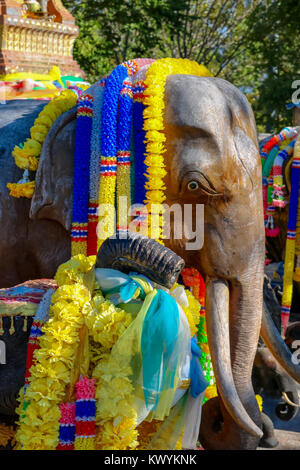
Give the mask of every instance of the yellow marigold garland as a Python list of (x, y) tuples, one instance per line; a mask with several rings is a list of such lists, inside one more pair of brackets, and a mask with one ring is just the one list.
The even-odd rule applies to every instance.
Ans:
[[(62, 265), (56, 280), (59, 287), (52, 298), (53, 305), (50, 310), (50, 319), (42, 329), (45, 334), (40, 339), (41, 349), (35, 351), (34, 356), (36, 362), (31, 368), (31, 375), (30, 384), (26, 393), (26, 398), (29, 402), (25, 416), (20, 416), (20, 427), (17, 433), (17, 439), (24, 450), (55, 450), (58, 443), (58, 433), (60, 413), (59, 405), (65, 398), (66, 388), (70, 381), (70, 376), (74, 363), (79, 343), (79, 333), (84, 324), (85, 319), (82, 310), (84, 306), (90, 299), (90, 293), (84, 284), (84, 275), (89, 271), (91, 264), (95, 262), (95, 257), (86, 258), (79, 255), (70, 261), (76, 267), (72, 276), (67, 262), (64, 266), (68, 272), (64, 274)], [(64, 283), (60, 285), (62, 279)]]
[[(24, 145), (16, 146), (13, 151), (12, 154), (18, 167), (24, 170), (36, 171), (38, 169), (39, 157), (42, 149), (42, 145), (44, 142), (48, 133), (54, 122), (59, 116), (76, 105), (77, 99), (76, 93), (71, 90), (63, 90), (60, 94), (44, 107), (35, 121), (33, 126), (30, 131), (31, 137), (27, 139)], [(10, 195), (14, 197), (21, 197), (32, 198), (35, 188), (35, 184), (34, 180), (29, 182), (22, 182), (22, 184), (14, 183), (8, 183), (7, 186), (10, 191)]]
[[(166, 138), (164, 134), (164, 111), (165, 107), (164, 96), (165, 85), (167, 76), (171, 74), (189, 74), (199, 76), (212, 76), (210, 72), (205, 67), (187, 59), (176, 59), (164, 58), (156, 61), (152, 63), (146, 73), (146, 77), (145, 84), (146, 86), (144, 103), (147, 105), (144, 111), (144, 129), (146, 132), (146, 155), (145, 163), (148, 167), (146, 189), (146, 206), (149, 214), (153, 216), (151, 228), (151, 235), (161, 241), (162, 233), (162, 218), (158, 215), (163, 213), (163, 209), (162, 205), (165, 200), (165, 186), (163, 180), (166, 174), (163, 154), (166, 150), (164, 144)], [(152, 204), (156, 205), (154, 208)]]
[(93, 375), (97, 382), (96, 393), (97, 404), (96, 411), (96, 425), (99, 426), (96, 438), (96, 448), (100, 450), (118, 450), (135, 449), (138, 444), (137, 418), (135, 410), (131, 405), (132, 401), (133, 387), (130, 380), (132, 372), (131, 368), (126, 365), (122, 365), (122, 358), (116, 362), (108, 355), (103, 360), (99, 362), (94, 370)]
[(121, 309), (116, 307), (109, 301), (103, 297), (100, 291), (97, 291), (92, 300), (92, 308), (86, 318), (86, 323), (89, 329), (90, 334), (95, 342), (99, 343), (106, 351), (110, 350), (132, 321), (132, 316)]
[(96, 416), (95, 420), (98, 430), (96, 436), (96, 449), (123, 450), (136, 448), (138, 432), (136, 428), (136, 413), (131, 405), (133, 388), (130, 379), (132, 372), (131, 368), (123, 364), (127, 352), (116, 362), (110, 356), (110, 351), (132, 321), (132, 316), (103, 298), (100, 290), (96, 290), (91, 303), (91, 309), (86, 318), (86, 323), (89, 329), (89, 334), (93, 340), (93, 344), (98, 344), (98, 348), (93, 348), (91, 360), (96, 365), (92, 373), (96, 381)]
[[(110, 350), (131, 322), (131, 316), (104, 299), (98, 290), (91, 303), (92, 277), (87, 275), (95, 263), (95, 256), (78, 255), (59, 267), (56, 278), (59, 288), (52, 297), (51, 318), (43, 329), (45, 335), (41, 337), (40, 343), (41, 349), (35, 352), (36, 363), (31, 369), (31, 382), (26, 394), (26, 399), (30, 402), (23, 417), (22, 407), (19, 408), (20, 422), (17, 438), (23, 449), (55, 449), (58, 442), (58, 431), (60, 414), (59, 405), (66, 395), (66, 389), (70, 382), (80, 340), (80, 331), (84, 326), (88, 326), (90, 335), (97, 344), (93, 351), (95, 357), (91, 357), (94, 363), (98, 363), (93, 374), (97, 381), (96, 397), (102, 397), (97, 407), (96, 419), (99, 427), (96, 440), (97, 448), (118, 449), (135, 448), (137, 444), (136, 418), (134, 410), (130, 406), (130, 398), (132, 394), (132, 387), (129, 377), (131, 372), (128, 368), (124, 370), (118, 361), (114, 371), (110, 360), (109, 370), (106, 370)], [(110, 381), (111, 373), (114, 373), (114, 380)]]
[(35, 181), (29, 181), (31, 182), (23, 183), (9, 183), (8, 182), (7, 187), (10, 191), (10, 195), (13, 197), (18, 198), (25, 197), (29, 199), (32, 198), (35, 190)]

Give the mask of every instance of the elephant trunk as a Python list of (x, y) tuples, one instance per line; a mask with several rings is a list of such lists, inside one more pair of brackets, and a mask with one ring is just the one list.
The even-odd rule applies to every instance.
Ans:
[(262, 303), (259, 279), (256, 286), (251, 285), (251, 289), (246, 281), (232, 281), (229, 285), (226, 281), (219, 279), (207, 279), (206, 288), (207, 300), (206, 309), (207, 333), (219, 396), (207, 402), (203, 408), (203, 415), (199, 437), (202, 445), (207, 449), (254, 449), (258, 446), (259, 440), (262, 435), (261, 426), (261, 416), (252, 386), (251, 377), (252, 369), (259, 334), (261, 305)]

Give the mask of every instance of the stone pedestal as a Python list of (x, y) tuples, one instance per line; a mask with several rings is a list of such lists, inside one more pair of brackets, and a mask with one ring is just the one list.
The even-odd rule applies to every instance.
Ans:
[(48, 73), (54, 64), (59, 66), (62, 74), (84, 77), (84, 73), (73, 59), (72, 55), (74, 42), (79, 32), (73, 17), (63, 6), (60, 0), (52, 0), (40, 2), (41, 10), (37, 12), (26, 11), (26, 2), (19, 0), (0, 0), (0, 75), (18, 72), (25, 72)]

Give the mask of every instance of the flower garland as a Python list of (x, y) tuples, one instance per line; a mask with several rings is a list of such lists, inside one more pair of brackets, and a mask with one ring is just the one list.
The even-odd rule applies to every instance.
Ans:
[[(293, 154), (296, 139), (299, 133), (299, 128), (286, 127), (279, 133), (268, 139), (260, 151), (262, 166), (262, 179), (263, 201), (265, 225), (265, 231), (266, 237), (277, 237), (280, 233), (280, 227), (274, 225), (274, 217), (277, 207), (283, 208), (288, 204), (287, 193), (284, 181), (283, 169), (286, 161), (288, 161)], [(268, 259), (266, 250), (266, 255), (265, 264), (268, 264), (272, 261)], [(289, 168), (289, 162), (286, 167)]]
[(109, 352), (120, 337), (131, 323), (132, 319), (132, 315), (115, 306), (108, 300), (104, 298), (100, 290), (96, 290), (91, 303), (92, 307), (86, 317), (86, 324), (89, 329), (90, 335), (96, 343), (99, 343), (105, 353)]
[(95, 445), (94, 441), (95, 435), (95, 412), (96, 408), (95, 397), (95, 380), (83, 377), (76, 383), (76, 427), (75, 446), (75, 450), (95, 450)]
[(73, 401), (73, 403), (60, 403), (60, 414), (61, 416), (59, 422), (60, 423), (59, 430), (59, 443), (56, 448), (56, 450), (74, 450), (75, 437), (76, 429), (75, 423), (76, 419), (76, 405)]
[(295, 246), (296, 262), (296, 266), (294, 274), (293, 280), (297, 282), (300, 282), (300, 200), (298, 200), (298, 212), (297, 217), (296, 236)]
[(201, 351), (200, 363), (204, 373), (205, 377), (209, 384), (205, 392), (205, 396), (203, 402), (204, 403), (211, 398), (217, 396), (217, 392), (216, 385), (208, 342), (206, 330), (206, 324), (204, 304), (205, 292), (205, 287), (203, 279), (199, 272), (194, 268), (184, 268), (181, 274), (185, 285), (191, 288), (195, 297), (200, 302), (201, 308), (201, 313), (199, 321), (197, 336)]
[(96, 381), (96, 390), (95, 394), (97, 401), (95, 422), (97, 426), (95, 444), (97, 449), (113, 449), (123, 450), (128, 448), (133, 449), (137, 446), (136, 416), (134, 410), (130, 406), (133, 388), (130, 381), (131, 368), (122, 368), (121, 360), (114, 363), (110, 358), (110, 351), (132, 321), (132, 316), (128, 313), (114, 305), (103, 297), (100, 289), (96, 289), (91, 303), (91, 307), (86, 318), (86, 323), (89, 329), (89, 334), (97, 346), (92, 353), (91, 362), (96, 365), (93, 371), (93, 377)]
[(97, 234), (98, 212), (99, 193), (100, 169), (101, 164), (100, 160), (101, 150), (101, 132), (102, 110), (104, 94), (104, 90), (106, 83), (107, 77), (104, 78), (95, 85), (94, 98), (94, 106), (92, 130), (91, 141), (91, 150), (89, 176), (89, 195), (88, 218), (88, 228), (87, 251), (88, 256), (97, 254)]
[(287, 159), (293, 155), (295, 141), (297, 133), (294, 138), (285, 149), (283, 149), (279, 152), (274, 161), (273, 170), (274, 186), (273, 205), (277, 207), (284, 207), (286, 204), (284, 197), (285, 193), (284, 192), (285, 186), (283, 180), (283, 164)]
[[(131, 367), (121, 365), (124, 360), (121, 356), (119, 361), (113, 361), (107, 353), (94, 369), (93, 374), (97, 384), (96, 391), (97, 406), (96, 413), (96, 422), (98, 429), (96, 440), (96, 449), (101, 450), (118, 450), (135, 449), (138, 444), (137, 418), (136, 413), (132, 406), (132, 399), (133, 387), (130, 380), (132, 372)], [(126, 357), (126, 350), (124, 352)]]
[(143, 128), (144, 122), (143, 113), (146, 107), (144, 100), (145, 83), (141, 80), (134, 81), (133, 90), (133, 117), (134, 139), (135, 161), (135, 173), (134, 200), (135, 204), (143, 204), (145, 199), (146, 172), (147, 168), (144, 162), (146, 150), (145, 138), (146, 134)]
[[(283, 285), (283, 292), (281, 312), (281, 319), (284, 332), (288, 325), (293, 292), (293, 280), (300, 281), (300, 209), (299, 186), (299, 157), (300, 153), (299, 146), (299, 128), (285, 128), (278, 134), (269, 139), (261, 150), (261, 154), (263, 167), (263, 195), (265, 218), (266, 236), (277, 236), (280, 232), (279, 227), (274, 227), (273, 215), (277, 207), (284, 208), (289, 202), (289, 215), (285, 254)], [(287, 198), (287, 193), (284, 181), (283, 169), (285, 161), (288, 161), (285, 170), (286, 183), (290, 194), (289, 201)], [(292, 172), (291, 183), (289, 180), (289, 173), (291, 167)], [(296, 268), (295, 265), (295, 254), (296, 256)]]
[(98, 215), (98, 250), (106, 238), (114, 233), (115, 221), (115, 216), (113, 208), (115, 203), (115, 196), (117, 169), (117, 132), (118, 106), (119, 96), (122, 89), (124, 80), (137, 71), (139, 65), (134, 61), (128, 61), (116, 67), (110, 75), (107, 81), (104, 94), (102, 114), (101, 135), (101, 162), (100, 177), (99, 200), (99, 208), (105, 212)]
[(132, 222), (136, 227), (136, 230), (148, 236), (148, 221), (147, 214), (144, 213), (144, 206), (146, 191), (145, 187), (146, 181), (146, 174), (147, 168), (145, 164), (146, 150), (146, 143), (145, 139), (146, 135), (144, 128), (144, 119), (143, 114), (146, 107), (144, 101), (145, 97), (144, 92), (146, 88), (145, 81), (145, 69), (144, 65), (148, 66), (155, 61), (151, 59), (137, 59), (141, 69), (133, 78), (133, 131), (134, 157), (133, 183), (132, 199), (136, 205), (135, 216)]
[(90, 154), (93, 109), (93, 97), (89, 94), (85, 94), (78, 99), (76, 136), (75, 143), (73, 191), (73, 210), (71, 238), (72, 256), (79, 254), (87, 255), (88, 225), (89, 186)]
[[(115, 200), (117, 195), (118, 229), (126, 230), (129, 222), (127, 211), (120, 214), (119, 199), (142, 204), (147, 201), (147, 193), (153, 203), (161, 201), (154, 198), (161, 193), (155, 186), (158, 180), (158, 187), (165, 173), (156, 159), (162, 157), (164, 150), (161, 139), (164, 139), (160, 122), (156, 117), (157, 111), (161, 117), (163, 110), (164, 88), (167, 75), (171, 73), (191, 73), (201, 76), (211, 76), (206, 68), (195, 63), (185, 60), (164, 59), (155, 62), (151, 59), (138, 59), (120, 64), (111, 74), (96, 85), (96, 90), (101, 84), (105, 86), (104, 94), (94, 107), (93, 123), (81, 126), (77, 123), (73, 207), (72, 254), (80, 253), (89, 255), (95, 254), (104, 240), (115, 231)], [(131, 197), (132, 167), (132, 124), (133, 128), (134, 151), (135, 159), (134, 163), (135, 179), (134, 198)], [(146, 94), (145, 89), (149, 88), (149, 84), (140, 79), (138, 71), (146, 65), (150, 67), (146, 73), (150, 82), (155, 83)], [(153, 174), (158, 171), (158, 178), (153, 179), (149, 164), (154, 161)], [(135, 221), (142, 226), (146, 215), (141, 214)], [(159, 65), (148, 75), (149, 71), (155, 63)], [(75, 193), (80, 191), (82, 196), (80, 201)], [(162, 79), (159, 88), (154, 85)], [(148, 140), (147, 149), (145, 143), (145, 136)], [(99, 151), (102, 156), (99, 166)], [(89, 205), (86, 204), (89, 191)], [(156, 71), (161, 74), (155, 78)], [(87, 166), (89, 166), (89, 185)], [(130, 79), (136, 74), (137, 79)], [(96, 174), (98, 168), (100, 179)], [(96, 99), (97, 90), (93, 96)], [(153, 128), (158, 122), (158, 128)], [(145, 174), (148, 166), (148, 175)], [(145, 161), (146, 150), (148, 154)], [(149, 108), (150, 101), (153, 105)], [(160, 105), (157, 109), (156, 102)], [(160, 226), (162, 221), (160, 216)]]
[[(131, 81), (128, 79), (123, 82), (123, 86), (120, 93), (119, 104), (119, 113), (117, 138), (118, 142), (117, 147), (117, 219), (117, 230), (127, 230), (129, 220), (128, 213), (128, 209), (131, 205), (131, 188), (130, 184), (131, 158), (131, 138), (132, 118), (133, 96), (132, 85)], [(120, 203), (122, 205), (125, 201), (125, 204), (121, 211)]]
[[(131, 404), (133, 389), (130, 379), (132, 372), (126, 361), (126, 350), (117, 360), (110, 358), (110, 351), (132, 321), (132, 316), (105, 299), (100, 290), (94, 283), (94, 277), (91, 270), (95, 262), (95, 258), (78, 255), (60, 266), (55, 278), (59, 287), (52, 297), (52, 305), (50, 311), (50, 320), (43, 326), (38, 349), (34, 353), (34, 362), (30, 370), (29, 386), (26, 393), (27, 407), (18, 410), (20, 417), (20, 427), (17, 433), (17, 440), (23, 449), (92, 449), (94, 445), (98, 449), (135, 449), (138, 444), (137, 416)], [(191, 330), (199, 319), (199, 305), (188, 292), (189, 306), (186, 310)], [(82, 332), (85, 327), (91, 340), (89, 351), (83, 345)], [(84, 376), (77, 383), (77, 379), (80, 369), (93, 375), (93, 381)], [(76, 381), (77, 397), (76, 405), (71, 400)], [(97, 401), (96, 413), (91, 407), (96, 397)], [(76, 408), (76, 418), (73, 417)]]
[[(68, 424), (66, 416), (59, 418), (62, 411), (60, 404), (70, 379), (70, 372), (74, 366), (74, 361), (79, 340), (79, 333), (86, 320), (91, 330), (90, 335), (104, 345), (104, 350), (109, 351), (131, 320), (131, 316), (109, 303), (98, 292), (91, 305), (89, 293), (84, 285), (84, 275), (89, 272), (95, 261), (95, 257), (87, 258), (81, 255), (77, 255), (59, 268), (56, 277), (59, 288), (52, 298), (53, 304), (51, 308), (52, 317), (43, 329), (44, 335), (40, 340), (40, 348), (35, 354), (35, 364), (31, 369), (31, 377), (30, 386), (27, 393), (28, 405), (24, 417), (24, 411), (19, 410), (19, 414), (23, 413), (17, 437), (23, 449), (46, 449), (65, 448), (65, 445), (72, 445), (73, 430), (68, 426), (62, 426)], [(126, 447), (135, 447), (135, 444), (131, 444), (130, 433), (126, 427), (126, 417), (120, 426), (114, 427), (114, 432), (110, 433), (114, 420), (109, 420), (103, 427), (103, 434), (98, 432), (98, 446), (100, 435), (103, 443), (106, 437), (110, 441), (117, 431), (117, 441), (122, 443), (122, 436), (126, 436)], [(105, 369), (105, 361), (108, 354), (99, 353), (102, 360), (98, 363)], [(109, 401), (114, 394), (118, 396), (118, 390), (114, 389), (109, 393)], [(125, 380), (123, 370), (120, 374), (120, 381)], [(104, 387), (102, 382), (102, 387), (98, 384), (98, 395)], [(82, 448), (83, 442), (78, 441), (78, 445)], [(39, 432), (35, 429), (38, 422)], [(120, 409), (121, 416), (124, 410)], [(91, 313), (95, 307), (94, 315)]]
[(298, 203), (299, 199), (300, 169), (300, 135), (296, 140), (292, 165), (291, 188), (289, 211), (288, 230), (287, 235), (284, 267), (283, 290), (281, 316), (282, 324), (285, 332), (288, 325), (289, 318), (292, 299), (293, 287), (293, 278), (295, 255), (295, 246), (297, 226)]
[(146, 206), (149, 214), (153, 215), (151, 227), (151, 236), (161, 241), (163, 220), (161, 215), (163, 211), (162, 205), (165, 199), (165, 188), (163, 180), (166, 173), (163, 155), (165, 151), (164, 143), (166, 139), (164, 132), (164, 118), (163, 116), (165, 107), (164, 96), (165, 85), (167, 76), (171, 74), (190, 74), (198, 76), (213, 76), (205, 67), (187, 59), (171, 59), (167, 58), (158, 60), (151, 64), (147, 70), (145, 84), (146, 88), (144, 92), (145, 98), (144, 102), (147, 106), (143, 113), (144, 117), (144, 129), (146, 132), (146, 155), (145, 163), (147, 167), (146, 198)]
[(42, 149), (42, 145), (46, 138), (50, 129), (57, 118), (62, 114), (72, 108), (76, 104), (77, 96), (75, 92), (71, 90), (64, 90), (48, 104), (43, 109), (35, 121), (33, 126), (30, 131), (31, 137), (22, 145), (16, 146), (12, 153), (17, 166), (25, 171), (23, 179), (18, 183), (8, 183), (7, 187), (10, 191), (10, 195), (17, 198), (21, 197), (32, 198), (35, 187), (35, 182), (28, 179), (28, 170), (32, 171), (36, 171), (38, 167), (40, 153)]
[(28, 403), (25, 414), (21, 415), (20, 427), (17, 433), (17, 439), (24, 450), (32, 450), (36, 449), (55, 450), (58, 444), (60, 411), (59, 406), (64, 398), (66, 389), (70, 379), (70, 372), (73, 368), (79, 341), (79, 333), (84, 324), (83, 306), (90, 300), (90, 294), (84, 283), (84, 275), (91, 269), (95, 262), (95, 257), (84, 258), (79, 255), (70, 262), (60, 266), (56, 278), (59, 289), (52, 295), (51, 318), (42, 329), (44, 334), (40, 339), (40, 349), (35, 350), (34, 355), (35, 362), (30, 371), (31, 375), (30, 384), (26, 393), (26, 399)]
[(262, 168), (264, 168), (264, 166), (268, 159), (268, 155), (269, 153), (273, 148), (275, 146), (279, 144), (284, 141), (287, 137), (287, 135), (291, 130), (291, 128), (287, 127), (286, 127), (278, 134), (276, 134), (269, 139), (267, 141), (263, 147), (260, 152)]

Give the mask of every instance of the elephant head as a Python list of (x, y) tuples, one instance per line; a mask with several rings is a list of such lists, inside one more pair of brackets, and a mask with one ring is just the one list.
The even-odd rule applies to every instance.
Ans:
[[(235, 87), (222, 79), (198, 77), (186, 75), (172, 75), (167, 78), (165, 93), (165, 130), (167, 151), (165, 155), (167, 174), (165, 182), (167, 188), (166, 195), (168, 204), (178, 203), (183, 209), (186, 204), (204, 204), (204, 246), (200, 249), (187, 249), (187, 235), (178, 240), (174, 235), (174, 224), (172, 218), (170, 238), (164, 243), (183, 258), (187, 266), (193, 266), (201, 272), (206, 282), (206, 302), (207, 332), (219, 395), (204, 406), (200, 437), (205, 449), (252, 449), (257, 447), (261, 433), (261, 417), (251, 382), (251, 373), (259, 336), (263, 306), (263, 280), (265, 244), (262, 196), (261, 171), (255, 122), (251, 108), (245, 96)], [(31, 206), (31, 217), (52, 219), (60, 222), (68, 232), (71, 228), (72, 186), (76, 112), (71, 110), (56, 121), (44, 144), (36, 179), (37, 187)], [(268, 324), (264, 331), (272, 350), (278, 348), (273, 326)], [(293, 372), (299, 381), (300, 374), (295, 365)], [(284, 364), (289, 363), (290, 358), (285, 356)]]

